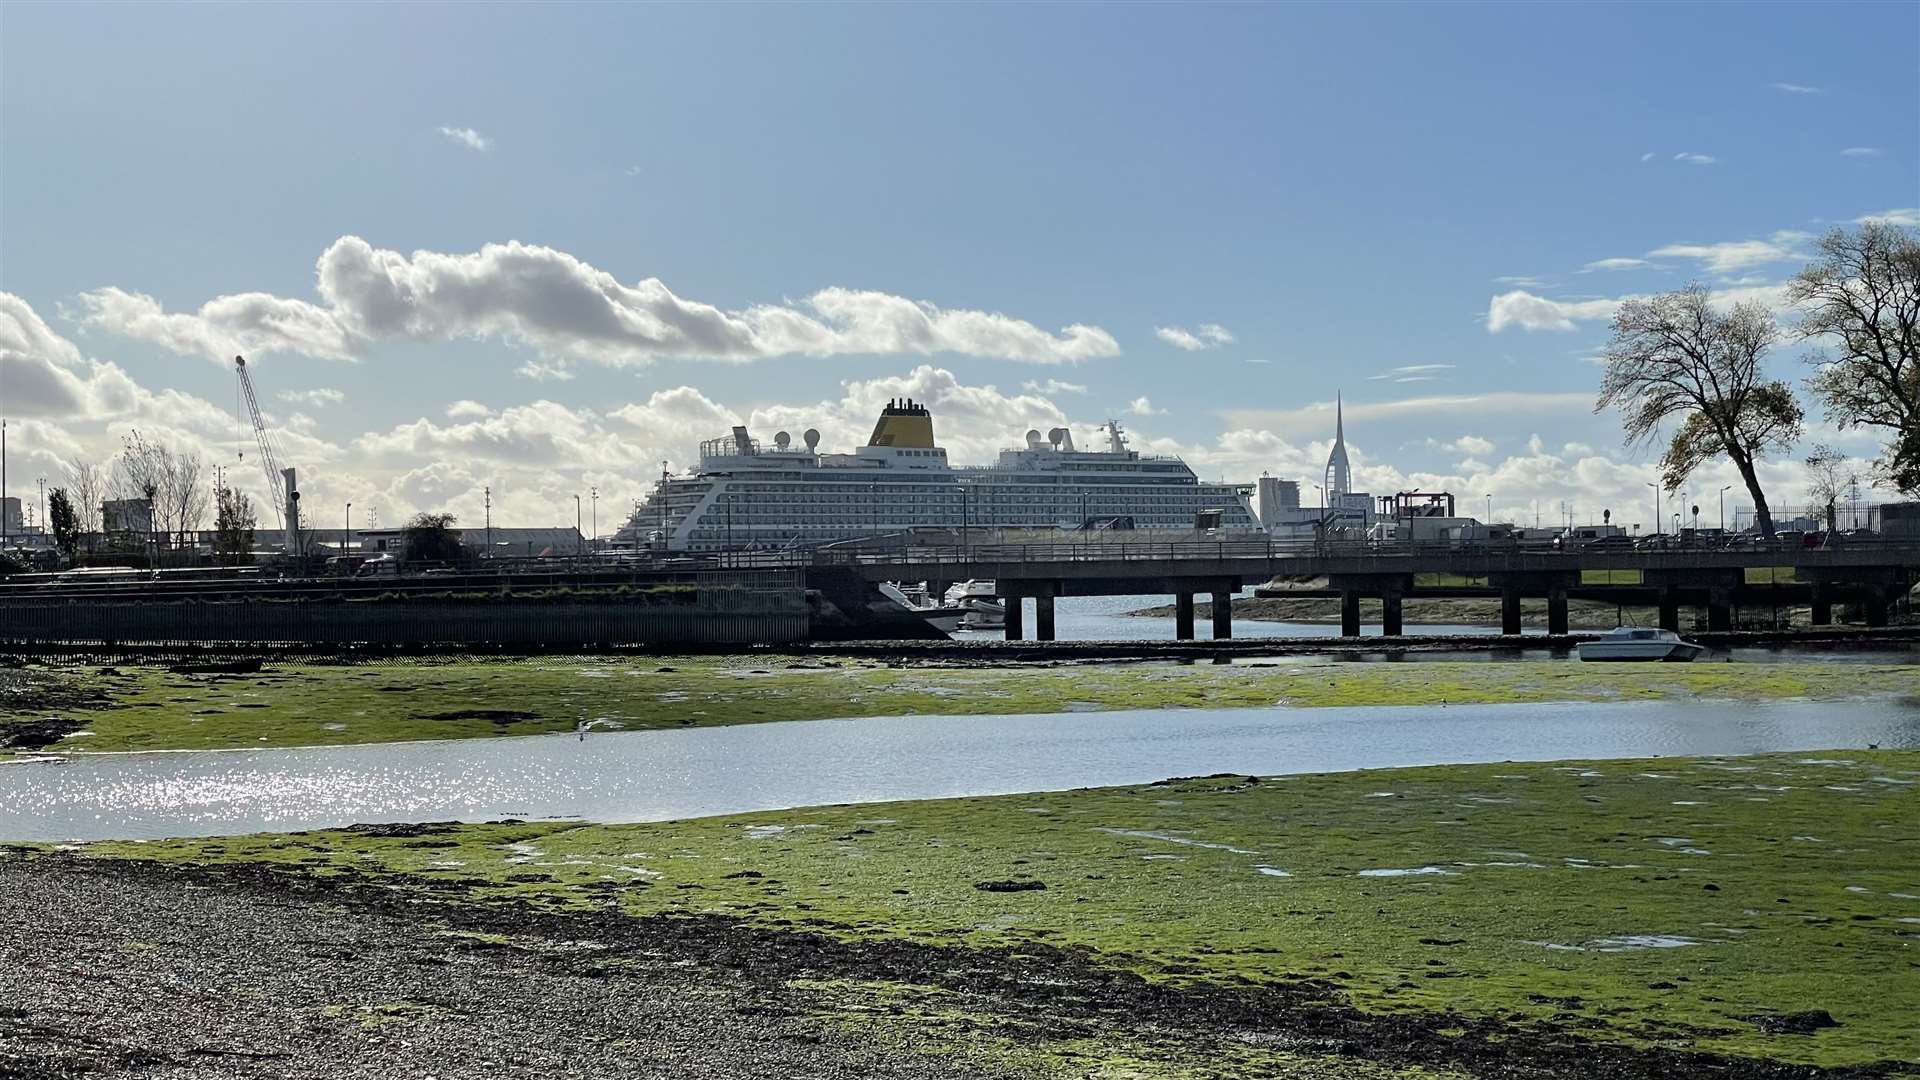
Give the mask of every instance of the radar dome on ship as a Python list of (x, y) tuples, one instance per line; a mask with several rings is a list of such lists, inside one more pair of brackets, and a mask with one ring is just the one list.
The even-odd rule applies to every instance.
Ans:
[(809, 428), (803, 433), (802, 438), (809, 451), (815, 450), (820, 440), (820, 433), (815, 429)]
[(791, 437), (789, 433), (783, 430), (776, 433), (774, 438), (774, 442), (777, 448), (784, 450), (788, 448), (791, 442)]

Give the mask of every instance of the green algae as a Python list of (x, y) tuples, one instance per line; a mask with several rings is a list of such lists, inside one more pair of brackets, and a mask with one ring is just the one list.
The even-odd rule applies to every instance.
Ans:
[[(1559, 1024), (1591, 1040), (1827, 1065), (1920, 1060), (1920, 864), (1920, 751), (1851, 751), (1758, 757), (1463, 766), (1269, 778), (1222, 777), (1069, 792), (807, 809), (620, 827), (545, 823), (456, 826), (407, 837), (344, 831), (86, 846), (92, 856), (270, 867), (289, 874), (348, 875), (444, 902), (524, 902), (560, 910), (612, 910), (634, 915), (712, 915), (854, 939), (899, 938), (939, 946), (1009, 949), (1059, 948), (1167, 983), (1226, 986), (1318, 985), (1366, 1011), (1440, 1013), (1517, 1025)], [(1813, 1009), (1828, 1010), (1840, 1025), (1808, 1035), (1768, 1035), (1751, 1018)], [(991, 882), (1036, 882), (1044, 888), (988, 892)]]
[[(1920, 667), (1818, 663), (1649, 665), (1587, 665), (1558, 661), (1367, 664), (1303, 660), (1217, 665), (1150, 663), (983, 667), (889, 666), (874, 661), (705, 657), (630, 662), (592, 659), (392, 665), (276, 665), (252, 675), (177, 674), (154, 668), (130, 668), (114, 674), (29, 673), (105, 692), (103, 703), (83, 697), (60, 711), (85, 726), (49, 747), (62, 752), (245, 748), (550, 734), (589, 725), (595, 730), (646, 730), (760, 722), (907, 715), (997, 715), (1154, 708), (1241, 708), (1710, 699), (1753, 701), (1789, 698), (1827, 700), (1920, 693)], [(40, 719), (27, 705), (0, 705), (0, 726)]]

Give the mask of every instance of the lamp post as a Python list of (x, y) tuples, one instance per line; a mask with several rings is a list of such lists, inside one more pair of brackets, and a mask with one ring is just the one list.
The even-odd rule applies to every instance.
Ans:
[(597, 551), (598, 543), (597, 514), (597, 487), (590, 487), (590, 492), (592, 503), (592, 541), (590, 546)]
[(37, 515), (40, 530), (43, 536), (49, 531), (46, 518), (45, 495), (45, 478), (40, 476), (37, 480), (39, 491)]
[(351, 522), (351, 511), (352, 505), (351, 501), (346, 501), (342, 540), (340, 548), (340, 554), (345, 556), (350, 542)]
[(1725, 519), (1725, 493), (1730, 489), (1732, 485), (1726, 485), (1719, 489), (1719, 531), (1724, 534), (1726, 526)]
[(1648, 483), (1645, 485), (1654, 490), (1655, 502), (1655, 513), (1653, 518), (1656, 528), (1656, 535), (1660, 534), (1662, 530), (1662, 521), (1660, 509), (1660, 491), (1659, 486), (1655, 483)]
[(1490, 525), (1492, 522), (1492, 514), (1491, 507), (1492, 493), (1485, 493), (1487, 512), (1486, 524)]
[(583, 549), (584, 540), (581, 528), (582, 520), (580, 496), (575, 492), (573, 499), (576, 505), (576, 553), (580, 553)]
[(493, 555), (493, 543), (491, 529), (491, 496), (490, 485), (483, 487), (483, 492), (485, 520), (486, 550), (485, 556), (489, 558)]

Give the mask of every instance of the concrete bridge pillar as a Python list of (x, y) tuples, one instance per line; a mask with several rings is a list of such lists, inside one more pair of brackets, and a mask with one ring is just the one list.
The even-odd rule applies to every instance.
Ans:
[(1357, 637), (1361, 636), (1360, 619), (1360, 593), (1349, 588), (1340, 593), (1341, 613), (1341, 637)]
[(1875, 588), (1863, 597), (1862, 608), (1865, 625), (1870, 628), (1884, 627), (1888, 625), (1889, 615), (1889, 604), (1885, 594)]
[(1517, 636), (1523, 633), (1521, 604), (1522, 598), (1521, 592), (1518, 588), (1510, 586), (1502, 589), (1501, 596), (1501, 609), (1502, 635)]
[(1830, 626), (1833, 621), (1833, 605), (1830, 587), (1822, 583), (1815, 583), (1811, 590), (1811, 614), (1810, 621), (1813, 626)]
[(1212, 603), (1212, 635), (1215, 640), (1225, 640), (1231, 638), (1232, 609), (1231, 604), (1233, 592), (1216, 590), (1211, 593)]
[(1557, 583), (1549, 587), (1548, 598), (1548, 634), (1553, 635), (1566, 635), (1569, 631), (1568, 599), (1565, 586)]
[(1036, 641), (1055, 641), (1055, 598), (1051, 595), (1043, 594), (1035, 597), (1035, 605)]
[(1176, 625), (1175, 630), (1176, 640), (1192, 640), (1195, 636), (1195, 612), (1194, 597), (1192, 593), (1183, 591), (1176, 594), (1175, 615)]
[(1679, 630), (1679, 608), (1677, 596), (1672, 589), (1662, 589), (1658, 602), (1658, 621), (1660, 629), (1676, 632)]
[(1402, 594), (1398, 589), (1389, 588), (1382, 593), (1382, 632), (1384, 636), (1395, 637), (1404, 635)]
[(1004, 598), (1005, 608), (1005, 639), (1011, 641), (1021, 640), (1024, 634), (1023, 619), (1024, 598), (1018, 595), (1009, 595)]
[(1732, 630), (1731, 603), (1731, 590), (1723, 587), (1716, 587), (1709, 590), (1708, 611), (1709, 632), (1727, 632)]

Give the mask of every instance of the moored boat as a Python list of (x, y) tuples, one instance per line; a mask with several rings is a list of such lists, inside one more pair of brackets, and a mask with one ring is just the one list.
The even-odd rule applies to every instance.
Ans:
[(1668, 630), (1627, 627), (1623, 626), (1610, 631), (1600, 639), (1581, 643), (1576, 646), (1577, 657), (1584, 662), (1623, 662), (1690, 661), (1705, 651), (1704, 647), (1684, 640), (1678, 634)]

